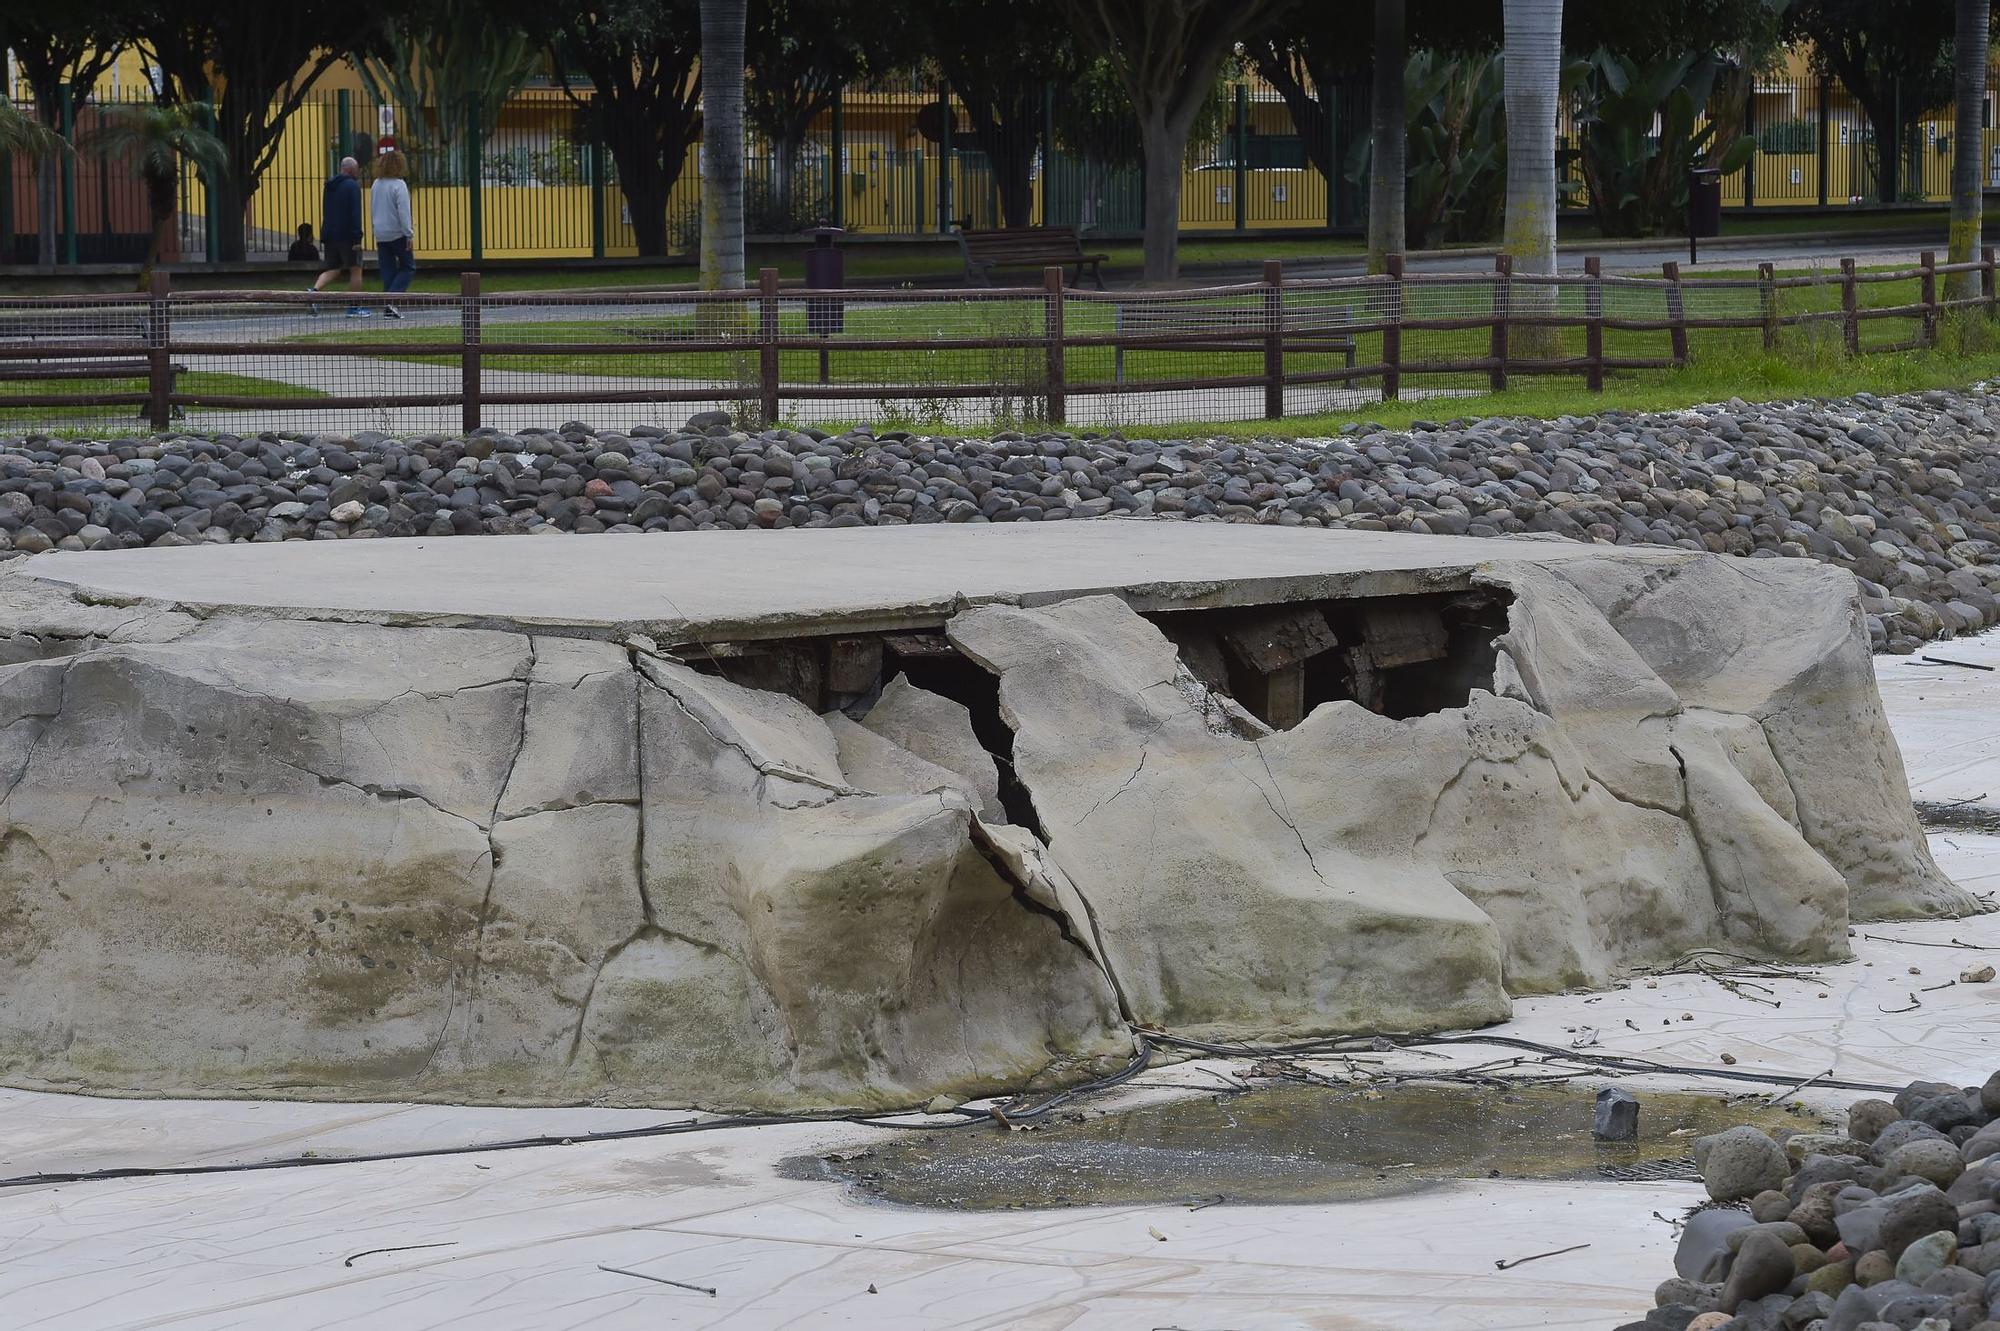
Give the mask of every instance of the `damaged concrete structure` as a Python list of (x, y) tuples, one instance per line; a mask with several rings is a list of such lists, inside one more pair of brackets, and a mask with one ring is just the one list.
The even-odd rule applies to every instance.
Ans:
[(14, 1084), (158, 1093), (874, 1109), (1077, 1079), (1128, 1057), (1139, 1025), (1228, 1039), (1476, 1025), (1506, 1016), (1510, 996), (1599, 984), (1702, 945), (1798, 961), (1844, 956), (1848, 920), (1970, 913), (1977, 905), (1931, 863), (1876, 694), (1852, 578), (1820, 564), (1588, 546), (1183, 523), (1103, 523), (236, 547), (44, 556), (0, 571), (0, 1071)]

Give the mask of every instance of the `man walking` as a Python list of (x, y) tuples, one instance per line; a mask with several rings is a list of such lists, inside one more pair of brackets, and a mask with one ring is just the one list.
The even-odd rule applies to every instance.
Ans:
[[(319, 274), (310, 290), (317, 293), (344, 270), (348, 273), (350, 293), (358, 293), (362, 290), (363, 264), (361, 255), (362, 231), (362, 196), (358, 178), (359, 164), (352, 156), (341, 159), (338, 173), (328, 180), (324, 188), (321, 235), (324, 246), (326, 269)], [(349, 317), (366, 317), (368, 312), (355, 303), (346, 310)], [(308, 311), (317, 314), (317, 308), (309, 303)]]

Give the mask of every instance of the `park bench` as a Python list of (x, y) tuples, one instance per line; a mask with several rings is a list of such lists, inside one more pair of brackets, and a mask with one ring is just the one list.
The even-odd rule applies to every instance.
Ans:
[(1098, 290), (1106, 289), (1098, 267), (1109, 255), (1084, 253), (1077, 231), (1070, 227), (1029, 227), (994, 230), (959, 230), (957, 234), (964, 259), (966, 281), (971, 285), (990, 286), (993, 269), (1039, 269), (1054, 265), (1072, 269), (1071, 285), (1080, 285), (1087, 267)]
[[(1147, 350), (1218, 353), (1262, 351), (1267, 330), (1262, 302), (1227, 303), (1223, 298), (1166, 298), (1120, 299), (1114, 306), (1114, 331), (1119, 337), (1114, 350), (1114, 380), (1123, 384), (1127, 350)], [(1342, 354), (1349, 370), (1356, 364), (1356, 339), (1346, 330), (1353, 320), (1351, 307), (1293, 306), (1280, 309), (1281, 343), (1283, 352)], [(1192, 334), (1215, 334), (1214, 341), (1196, 339)]]
[[(0, 320), (0, 390), (9, 382), (55, 381), (106, 381), (149, 378), (151, 366), (146, 354), (150, 346), (149, 318), (143, 313), (78, 310), (39, 311)], [(34, 354), (40, 346), (66, 343), (96, 344), (113, 348), (131, 347), (134, 354), (125, 356), (112, 351), (103, 356), (43, 358)], [(183, 366), (169, 364), (167, 391), (171, 393)]]

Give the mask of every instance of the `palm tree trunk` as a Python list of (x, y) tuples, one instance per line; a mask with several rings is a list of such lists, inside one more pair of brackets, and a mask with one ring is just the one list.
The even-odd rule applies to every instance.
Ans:
[[(1512, 256), (1518, 273), (1553, 274), (1556, 268), (1556, 139), (1561, 48), (1562, 0), (1504, 0), (1503, 77), (1508, 146), (1503, 251)], [(1519, 328), (1514, 343), (1525, 355), (1552, 355), (1557, 340), (1553, 328)], [(1516, 308), (1525, 311), (1553, 302), (1555, 287), (1526, 286), (1515, 291)]]
[(740, 290), (745, 284), (744, 221), (744, 41), (747, 0), (701, 0), (702, 202), (701, 285), (704, 290)]
[[(1385, 273), (1387, 256), (1405, 253), (1406, 136), (1405, 73), (1408, 60), (1404, 0), (1375, 0), (1373, 60), (1371, 87), (1371, 165), (1367, 263), (1369, 273)], [(1331, 89), (1321, 89), (1321, 97), (1331, 96)]]
[[(1989, 44), (1990, 9), (1988, 0), (1956, 0), (1955, 51), (1955, 130), (1948, 260), (1955, 265), (1976, 259), (1981, 243), (1983, 203), (1983, 115)], [(1978, 294), (1977, 273), (1952, 273), (1946, 281), (1947, 298), (1963, 298)]]

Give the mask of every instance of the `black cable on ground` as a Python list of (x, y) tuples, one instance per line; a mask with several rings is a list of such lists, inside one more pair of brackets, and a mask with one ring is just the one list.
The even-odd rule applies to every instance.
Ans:
[(715, 1130), (782, 1125), (843, 1123), (909, 1130), (951, 1130), (996, 1119), (1014, 1124), (1037, 1121), (1065, 1103), (1128, 1082), (1150, 1066), (1154, 1048), (1146, 1037), (1138, 1036), (1134, 1057), (1119, 1071), (1054, 1094), (1034, 1104), (1023, 1103), (1026, 1095), (1017, 1095), (988, 1111), (957, 1109), (951, 1122), (902, 1122), (879, 1115), (831, 1113), (823, 1114), (744, 1114), (559, 1136), (539, 1136), (465, 1145), (335, 1156), (302, 1155), (239, 1163), (204, 1165), (116, 1167), (94, 1170), (39, 1173), (0, 1179), (0, 1189), (41, 1185), (159, 1177), (190, 1177), (310, 1167), (397, 1161), (660, 1137)]
[(1135, 1036), (1135, 1056), (1119, 1071), (1028, 1103), (1020, 1094), (987, 1110), (956, 1109), (953, 1122), (903, 1122), (875, 1114), (759, 1114), (735, 1115), (560, 1136), (538, 1136), (477, 1144), (339, 1156), (304, 1155), (230, 1164), (109, 1168), (0, 1178), (0, 1188), (155, 1177), (187, 1177), (335, 1165), (386, 1162), (670, 1136), (696, 1132), (764, 1126), (841, 1123), (909, 1130), (950, 1130), (996, 1120), (1008, 1124), (1030, 1123), (1078, 1100), (1131, 1081), (1151, 1066), (1156, 1043), (1221, 1056), (1245, 1058), (1331, 1056), (1379, 1051), (1383, 1042), (1400, 1049), (1473, 1044), (1518, 1049), (1625, 1075), (1664, 1075), (1776, 1086), (1895, 1093), (1902, 1087), (1778, 1072), (1668, 1064), (1635, 1057), (1598, 1054), (1502, 1035), (1351, 1035), (1266, 1044), (1207, 1041), (1154, 1030)]
[(1501, 1035), (1361, 1035), (1332, 1037), (1274, 1044), (1247, 1044), (1206, 1041), (1154, 1031), (1148, 1033), (1154, 1042), (1220, 1055), (1238, 1057), (1291, 1057), (1353, 1054), (1377, 1051), (1380, 1041), (1402, 1048), (1442, 1045), (1479, 1044), (1519, 1049), (1630, 1075), (1660, 1074), (1771, 1085), (1896, 1093), (1903, 1087), (1778, 1072), (1668, 1064), (1635, 1057), (1592, 1053)]

